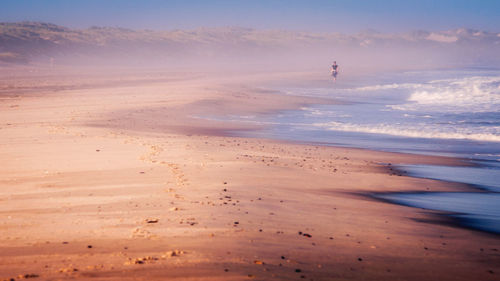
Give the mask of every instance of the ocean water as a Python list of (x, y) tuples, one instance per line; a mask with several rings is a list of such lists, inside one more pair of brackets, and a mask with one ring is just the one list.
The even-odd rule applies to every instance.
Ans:
[(377, 149), (430, 154), (440, 154), (495, 160), (500, 160), (500, 71), (491, 70), (475, 71), (455, 71), (444, 72), (414, 72), (395, 74), (391, 77), (372, 78), (374, 84), (361, 85), (356, 81), (352, 81), (315, 88), (285, 88), (280, 90), (287, 94), (334, 98), (345, 103), (340, 105), (319, 105), (305, 107), (298, 111), (285, 112), (263, 121), (271, 122), (271, 128), (267, 133), (286, 136), (290, 132), (296, 132), (309, 141), (331, 142), (338, 144), (358, 146)]
[(445, 212), (462, 226), (500, 234), (500, 156), (500, 69), (455, 69), (438, 71), (420, 71), (351, 77), (339, 76), (337, 81), (322, 79), (297, 86), (273, 84), (274, 89), (285, 95), (296, 95), (331, 98), (343, 103), (331, 105), (312, 105), (296, 110), (285, 111), (273, 114), (250, 116), (222, 116), (216, 117), (228, 120), (264, 124), (265, 130), (234, 133), (240, 135), (280, 139), (318, 144), (366, 148), (370, 149), (431, 155), (441, 155), (459, 157), (474, 164), (474, 167), (402, 166), (411, 176), (466, 183), (485, 191), (481, 193), (398, 193), (377, 195), (382, 199), (399, 204)]

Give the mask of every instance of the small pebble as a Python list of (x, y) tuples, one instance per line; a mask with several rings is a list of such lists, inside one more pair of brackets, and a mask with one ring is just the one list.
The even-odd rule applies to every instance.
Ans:
[[(24, 275), (19, 275), (18, 278), (23, 279), (33, 278), (37, 278), (40, 276), (36, 274), (26, 274)], [(11, 280), (14, 280), (14, 278), (11, 278)]]
[(159, 219), (155, 218), (149, 218), (145, 220), (147, 223), (158, 223), (159, 221)]

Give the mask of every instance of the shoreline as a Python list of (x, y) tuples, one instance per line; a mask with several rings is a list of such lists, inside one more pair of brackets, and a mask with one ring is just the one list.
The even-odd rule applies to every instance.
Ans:
[[(283, 99), (239, 86), (255, 80), (241, 79), (223, 87), (217, 79), (166, 82), (152, 85), (60, 91), (45, 97), (19, 97), (1, 101), (0, 108), (1, 160), (10, 164), (0, 172), (0, 229), (3, 235), (0, 241), (0, 280), (28, 274), (37, 274), (41, 280), (66, 279), (119, 278), (123, 280), (148, 279), (184, 280), (188, 278), (199, 280), (285, 280), (306, 278), (316, 280), (345, 279), (404, 280), (496, 280), (500, 258), (494, 250), (500, 248), (498, 237), (443, 225), (431, 225), (414, 222), (429, 216), (412, 208), (361, 199), (347, 192), (362, 193), (377, 191), (425, 190), (448, 191), (460, 189), (460, 185), (394, 175), (394, 171), (378, 163), (460, 163), (458, 159), (289, 143), (281, 141), (210, 135), (236, 126), (190, 119), (189, 115), (207, 110), (214, 112), (230, 109), (239, 112), (263, 106), (270, 110), (283, 107)], [(285, 106), (292, 108), (307, 100), (287, 98)]]

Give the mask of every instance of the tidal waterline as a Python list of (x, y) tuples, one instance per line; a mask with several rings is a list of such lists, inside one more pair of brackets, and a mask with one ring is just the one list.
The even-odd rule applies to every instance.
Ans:
[(364, 80), (359, 78), (344, 82), (320, 81), (299, 86), (275, 85), (274, 89), (285, 95), (294, 95), (331, 98), (342, 102), (331, 104), (312, 105), (296, 110), (283, 111), (273, 114), (242, 116), (237, 115), (209, 117), (219, 119), (263, 125), (264, 129), (256, 131), (240, 131), (233, 134), (249, 137), (259, 137), (318, 144), (362, 148), (385, 151), (457, 157), (471, 164), (460, 167), (409, 165), (402, 167), (411, 176), (463, 183), (487, 192), (475, 193), (438, 192), (377, 194), (378, 198), (394, 203), (421, 208), (442, 211), (455, 218), (464, 226), (490, 232), (500, 233), (500, 185), (500, 136), (500, 70), (492, 69), (453, 69), (455, 70), (411, 72), (373, 76)]

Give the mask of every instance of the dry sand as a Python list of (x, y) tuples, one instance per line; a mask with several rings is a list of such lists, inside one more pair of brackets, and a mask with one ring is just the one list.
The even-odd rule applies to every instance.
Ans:
[(0, 280), (31, 278), (38, 280), (304, 280), (500, 280), (500, 241), (497, 236), (454, 227), (432, 212), (372, 200), (365, 194), (389, 191), (462, 190), (468, 187), (424, 179), (411, 178), (383, 163), (441, 163), (462, 165), (459, 159), (420, 156), (352, 149), (295, 144), (267, 140), (230, 137), (225, 133), (229, 130), (254, 130), (258, 126), (203, 120), (195, 116), (223, 113), (262, 113), (314, 103), (332, 101), (280, 96), (266, 90), (252, 87), (267, 79), (297, 79), (297, 74), (278, 76), (247, 75), (219, 77), (195, 74), (153, 73), (138, 75), (126, 74), (105, 77), (94, 75), (26, 75), (21, 72), (4, 74), (0, 82), (0, 243)]

